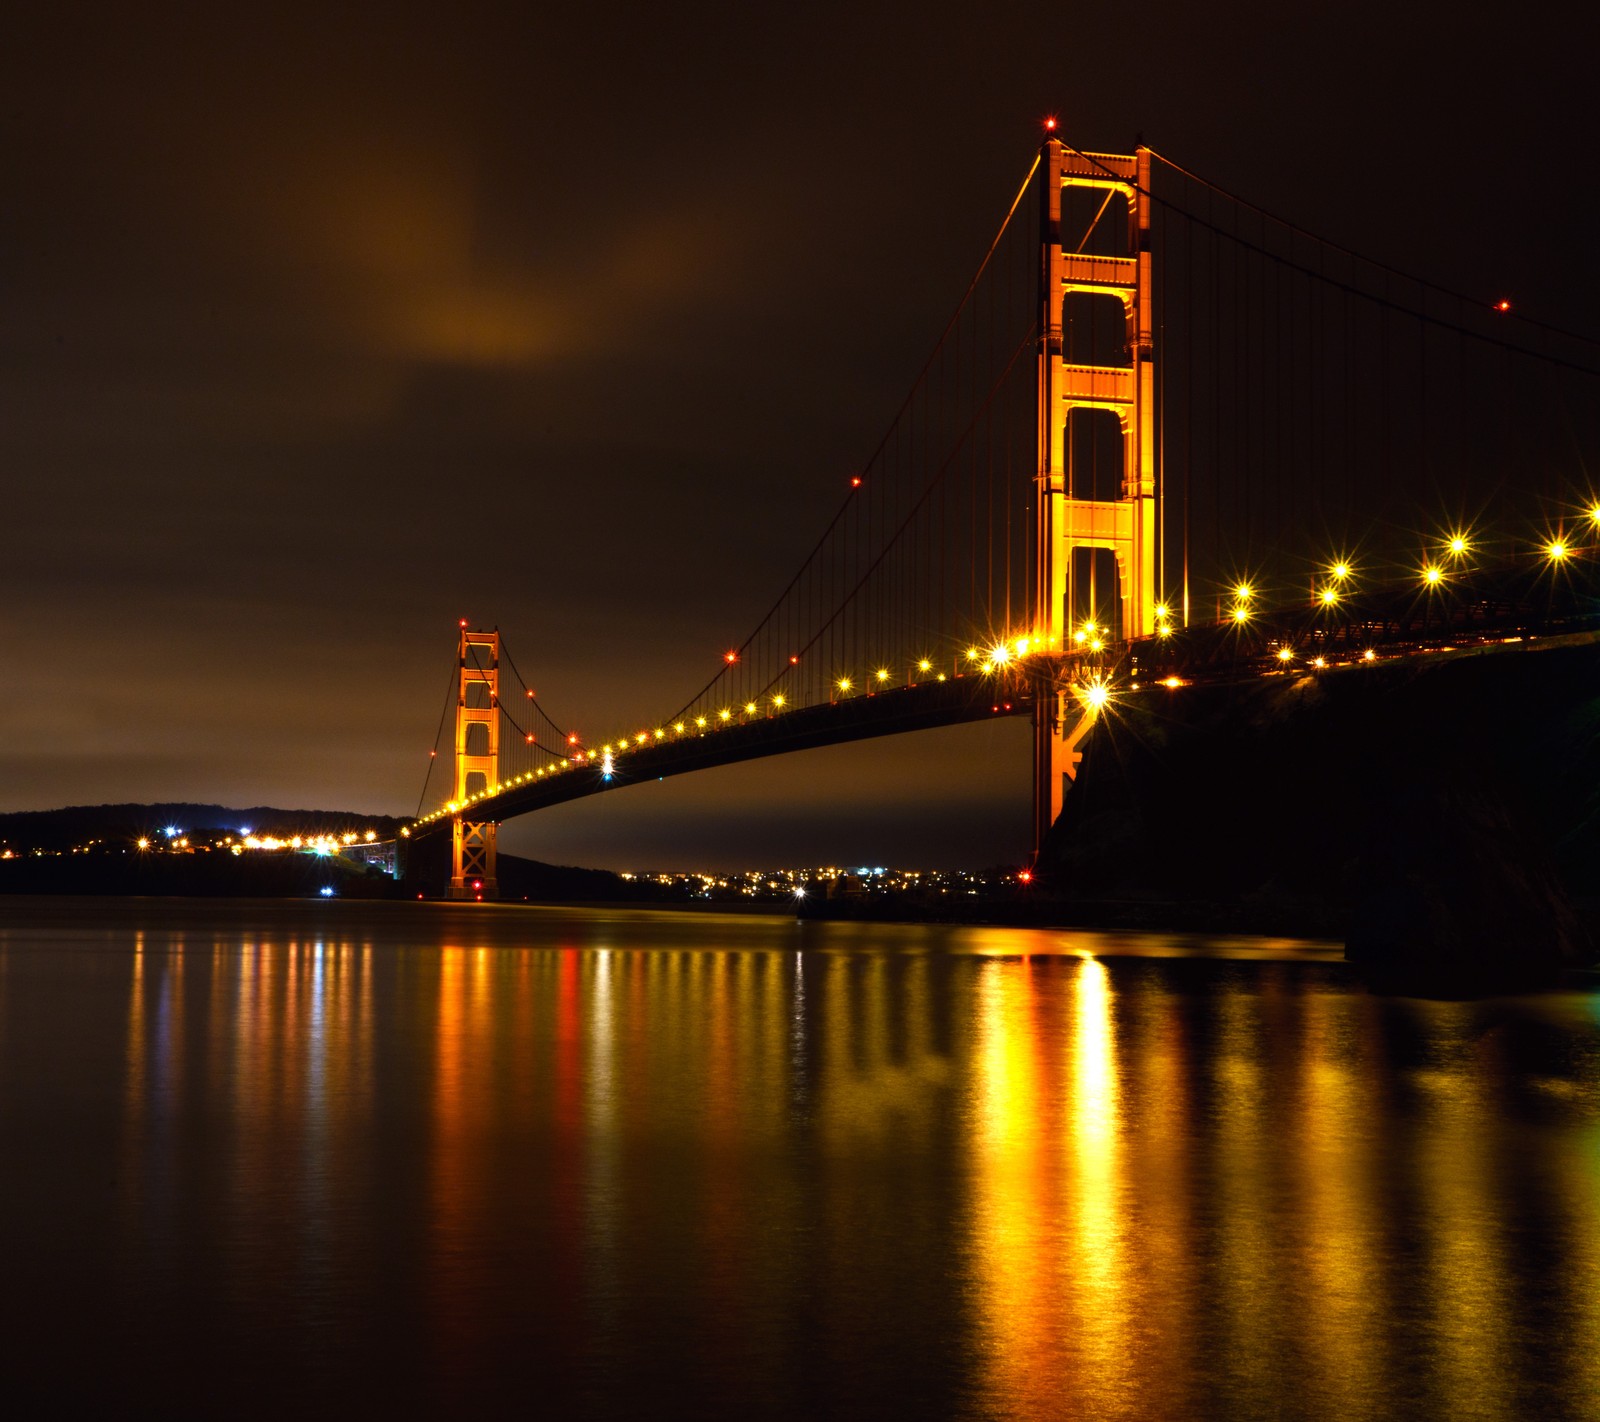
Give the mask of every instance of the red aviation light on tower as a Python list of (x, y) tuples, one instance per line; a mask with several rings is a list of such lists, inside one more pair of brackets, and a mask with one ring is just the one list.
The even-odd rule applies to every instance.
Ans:
[(468, 619), (463, 618), (458, 620), (458, 626), (462, 629), (467, 628), (469, 624)]
[(1046, 116), (1042, 121), (1042, 125), (1043, 129), (1046, 134), (1052, 134), (1058, 129), (1058, 119), (1056, 115), (1052, 114)]
[(861, 476), (852, 476), (850, 483), (851, 489), (860, 488), (863, 482)]
[(1509, 300), (1502, 298), (1494, 303), (1494, 310), (1501, 313), (1508, 313), (1511, 309), (1511, 304)]
[(724, 662), (730, 665), (735, 664), (738, 660), (738, 653), (734, 650), (730, 650), (724, 653)]

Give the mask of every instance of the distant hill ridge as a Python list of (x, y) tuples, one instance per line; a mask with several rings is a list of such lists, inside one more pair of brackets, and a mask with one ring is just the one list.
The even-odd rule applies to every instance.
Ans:
[(404, 818), (325, 809), (287, 809), (265, 806), (241, 808), (189, 802), (155, 802), (63, 807), (59, 809), (0, 813), (0, 843), (13, 849), (66, 850), (94, 839), (113, 840), (156, 836), (169, 825), (188, 833), (214, 830), (237, 835), (246, 828), (261, 836), (375, 831), (380, 838), (392, 838), (404, 822)]
[[(378, 869), (337, 856), (267, 853), (238, 856), (221, 848), (224, 836), (238, 837), (247, 827), (254, 835), (284, 838), (322, 834), (394, 837), (406, 820), (346, 811), (223, 806), (185, 801), (72, 807), (0, 814), (0, 848), (13, 855), (0, 865), (0, 893), (225, 896), (407, 898), (443, 895), (449, 879), (449, 842), (441, 836), (422, 848), (406, 879), (397, 882)], [(504, 853), (499, 857), (499, 897), (547, 902), (601, 901), (678, 902), (684, 892), (654, 884), (626, 881), (609, 871), (550, 865)], [(169, 826), (199, 846), (198, 853), (141, 853), (134, 847), (141, 837), (161, 843)], [(94, 842), (88, 855), (69, 852)]]

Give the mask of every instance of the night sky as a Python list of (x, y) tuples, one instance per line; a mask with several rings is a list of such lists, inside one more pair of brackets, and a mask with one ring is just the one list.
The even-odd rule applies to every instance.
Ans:
[[(456, 618), (495, 626), (556, 719), (601, 736), (669, 713), (699, 688), (797, 566), (911, 383), (1025, 172), (1048, 111), (1077, 146), (1127, 152), (1139, 135), (1165, 154), (1334, 240), (1569, 327), (1600, 329), (1589, 237), (1594, 34), (1441, 4), (877, 5), (273, 5), (35, 5), (9, 17), (0, 51), (0, 548), (0, 809), (175, 799), (413, 812), (453, 658)], [(1013, 721), (789, 757), (603, 796), (508, 825), (501, 846), (554, 860), (634, 868), (849, 861), (977, 865), (1022, 857), (1028, 836), (1027, 728)]]

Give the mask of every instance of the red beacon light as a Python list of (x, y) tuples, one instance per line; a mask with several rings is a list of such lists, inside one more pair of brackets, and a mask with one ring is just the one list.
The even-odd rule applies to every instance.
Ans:
[(1058, 119), (1054, 116), (1049, 116), (1045, 118), (1043, 125), (1046, 132), (1054, 132), (1058, 125)]
[(862, 484), (862, 478), (859, 476), (852, 476), (850, 483), (852, 488), (859, 488)]
[(736, 651), (731, 650), (724, 653), (724, 661), (730, 665), (736, 663), (738, 659), (738, 655)]
[(468, 624), (468, 619), (463, 618), (458, 620), (458, 626), (463, 629), (467, 628)]
[(1509, 300), (1502, 298), (1495, 303), (1493, 309), (1501, 313), (1506, 313), (1510, 311), (1511, 307)]

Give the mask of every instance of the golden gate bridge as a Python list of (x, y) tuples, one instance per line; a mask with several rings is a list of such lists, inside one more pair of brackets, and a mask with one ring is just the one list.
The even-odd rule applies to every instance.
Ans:
[(1593, 339), (1523, 315), (1506, 294), (1452, 292), (1309, 234), (1143, 146), (1127, 156), (1074, 149), (1051, 128), (967, 289), (879, 444), (847, 482), (833, 517), (751, 632), (718, 652), (701, 688), (664, 717), (611, 723), (600, 735), (556, 722), (519, 670), (501, 633), (463, 624), (411, 839), (450, 831), (452, 895), (494, 894), (497, 825), (508, 818), (620, 786), (812, 747), (1000, 716), (1032, 717), (1035, 847), (1058, 817), (1094, 724), (1124, 699), (1173, 697), (1197, 682), (1323, 673), (1450, 648), (1599, 632), (1600, 499), (1591, 464), (1600, 443), (1600, 359)]

